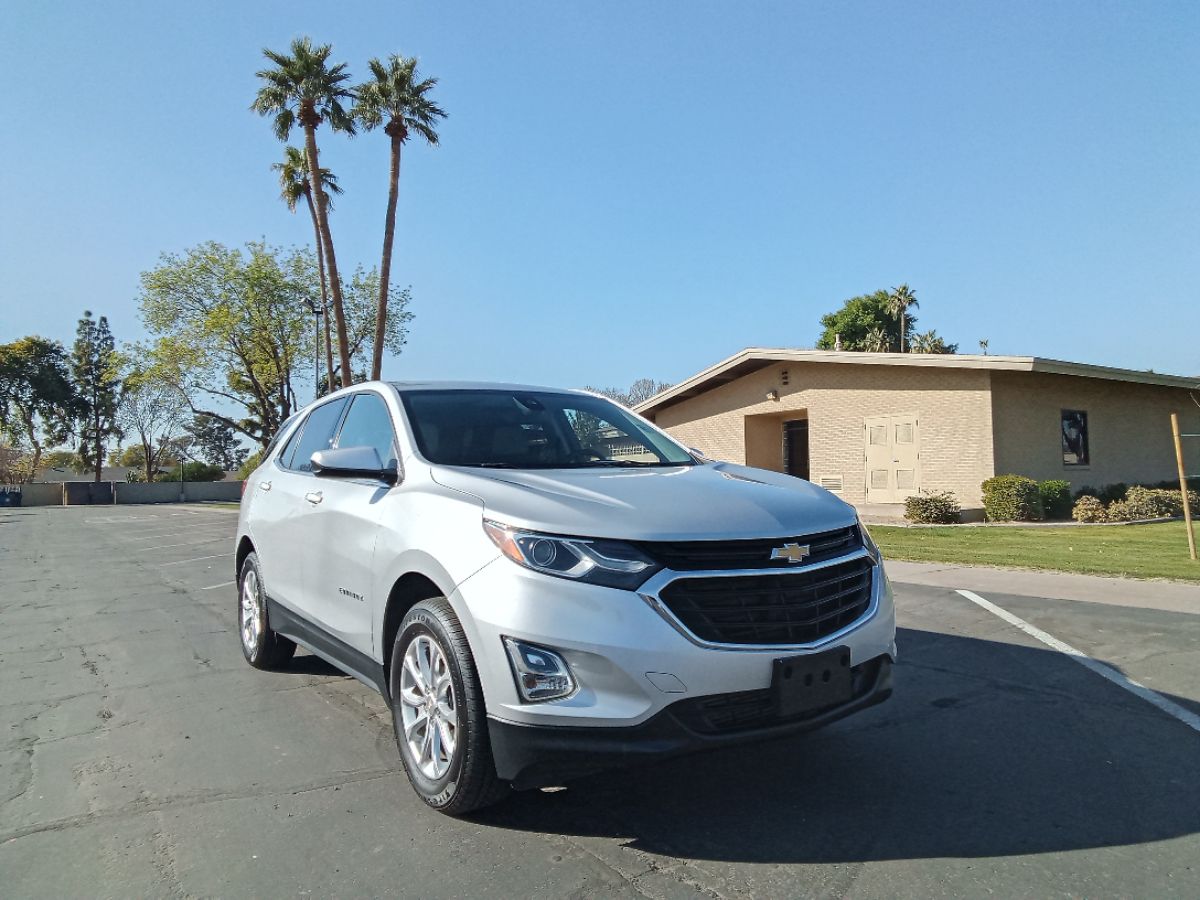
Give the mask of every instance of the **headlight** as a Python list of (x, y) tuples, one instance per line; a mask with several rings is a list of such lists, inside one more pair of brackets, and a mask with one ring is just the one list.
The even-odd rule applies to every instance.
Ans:
[(520, 530), (491, 520), (483, 520), (484, 530), (504, 555), (516, 563), (543, 574), (617, 588), (630, 589), (638, 587), (659, 568), (656, 563), (631, 545), (611, 540), (555, 536)]
[(881, 552), (873, 540), (866, 526), (859, 520), (857, 524), (860, 531), (864, 547), (870, 556), (874, 564), (879, 565), (882, 561), (882, 557)]

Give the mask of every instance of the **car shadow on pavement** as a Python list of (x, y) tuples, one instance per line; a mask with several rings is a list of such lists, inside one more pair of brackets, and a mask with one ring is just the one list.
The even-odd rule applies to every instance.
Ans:
[(324, 676), (346, 680), (350, 680), (352, 676), (316, 655), (308, 652), (300, 651), (294, 658), (287, 663), (285, 669), (288, 673)]
[(479, 824), (524, 831), (615, 838), (649, 853), (697, 859), (777, 863), (818, 863), (942, 857), (974, 858), (1141, 844), (1200, 832), (1200, 734), (1054, 651), (901, 628), (894, 696), (888, 702), (819, 732), (763, 744), (750, 744), (582, 779), (560, 793), (525, 792), (475, 818)]

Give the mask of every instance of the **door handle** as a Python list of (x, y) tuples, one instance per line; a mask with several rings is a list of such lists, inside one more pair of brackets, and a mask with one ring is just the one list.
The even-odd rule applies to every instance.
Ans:
[(322, 492), (310, 492), (305, 494), (305, 500), (311, 504), (316, 505), (322, 502), (323, 496)]
[(264, 491), (270, 491), (272, 487), (271, 481), (266, 481), (264, 482), (260, 482), (258, 485), (259, 490)]

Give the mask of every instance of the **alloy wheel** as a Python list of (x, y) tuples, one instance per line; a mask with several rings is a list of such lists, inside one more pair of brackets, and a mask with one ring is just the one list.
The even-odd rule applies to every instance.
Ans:
[(242, 641), (247, 652), (253, 653), (258, 644), (259, 639), (263, 626), (263, 615), (257, 573), (252, 568), (247, 571), (242, 584), (240, 603), (240, 624)]
[(405, 650), (400, 682), (401, 721), (404, 740), (413, 759), (423, 775), (434, 780), (440, 779), (451, 766), (457, 745), (458, 729), (457, 705), (452, 678), (445, 652), (435, 639), (426, 634), (417, 634)]

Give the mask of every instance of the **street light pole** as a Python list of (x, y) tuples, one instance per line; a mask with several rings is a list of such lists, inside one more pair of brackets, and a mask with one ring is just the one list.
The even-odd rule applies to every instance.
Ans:
[[(320, 395), (320, 375), (321, 333), (320, 322), (322, 311), (319, 305), (310, 299), (305, 299), (306, 302), (314, 316), (314, 330), (315, 334), (314, 347), (314, 400), (319, 399)], [(327, 389), (333, 387), (328, 384)]]

